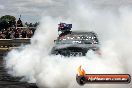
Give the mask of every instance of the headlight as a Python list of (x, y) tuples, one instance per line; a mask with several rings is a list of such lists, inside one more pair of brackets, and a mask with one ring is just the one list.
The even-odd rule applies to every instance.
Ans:
[(97, 44), (96, 40), (94, 43), (95, 44)]
[(79, 39), (80, 39), (80, 37), (76, 37)]
[(70, 37), (67, 37), (67, 39), (70, 39)]
[(72, 36), (71, 39), (73, 39)]

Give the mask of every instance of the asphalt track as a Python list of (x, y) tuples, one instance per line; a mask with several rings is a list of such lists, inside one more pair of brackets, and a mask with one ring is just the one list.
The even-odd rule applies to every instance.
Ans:
[(4, 67), (3, 58), (0, 58), (0, 88), (39, 88), (34, 84), (28, 84), (30, 83), (20, 81), (21, 79), (22, 78), (14, 77), (13, 77), (7, 73), (6, 69)]

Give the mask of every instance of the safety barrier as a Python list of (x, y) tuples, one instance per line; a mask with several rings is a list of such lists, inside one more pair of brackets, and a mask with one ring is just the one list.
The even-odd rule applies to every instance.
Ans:
[(0, 48), (2, 48), (15, 47), (20, 46), (22, 44), (29, 44), (30, 42), (30, 38), (20, 38), (16, 39), (0, 39)]
[(15, 39), (0, 39), (0, 60), (11, 48), (16, 47), (17, 47), (23, 44), (23, 45), (30, 44), (30, 38), (19, 38)]

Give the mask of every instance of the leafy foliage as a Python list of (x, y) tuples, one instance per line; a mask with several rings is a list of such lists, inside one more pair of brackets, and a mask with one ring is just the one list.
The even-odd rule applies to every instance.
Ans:
[(2, 16), (0, 19), (0, 29), (8, 29), (6, 28), (10, 27), (14, 25), (15, 27), (16, 19), (14, 16), (8, 15), (4, 15), (6, 16)]

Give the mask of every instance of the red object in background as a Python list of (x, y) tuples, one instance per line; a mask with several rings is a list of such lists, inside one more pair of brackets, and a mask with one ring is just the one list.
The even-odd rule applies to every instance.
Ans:
[(115, 83), (120, 84), (124, 84), (132, 82), (131, 81), (131, 76), (128, 74), (86, 74), (85, 70), (80, 67), (82, 66), (79, 66), (78, 69), (78, 74), (76, 76), (76, 80), (79, 85), (83, 85), (87, 83), (110, 83), (110, 84), (114, 83), (115, 85)]

